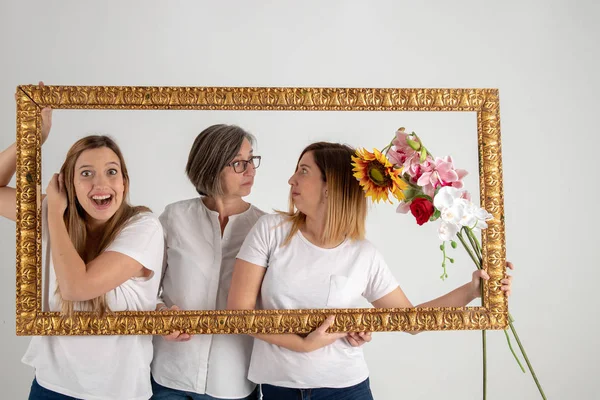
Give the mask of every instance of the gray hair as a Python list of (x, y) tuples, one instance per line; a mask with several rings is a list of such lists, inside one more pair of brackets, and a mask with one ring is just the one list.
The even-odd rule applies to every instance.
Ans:
[(211, 196), (217, 196), (223, 194), (220, 176), (223, 169), (234, 160), (240, 149), (244, 139), (246, 139), (252, 144), (256, 143), (254, 136), (238, 126), (222, 124), (217, 124), (209, 127), (202, 131), (196, 138), (190, 151), (186, 168), (186, 174), (200, 195)]

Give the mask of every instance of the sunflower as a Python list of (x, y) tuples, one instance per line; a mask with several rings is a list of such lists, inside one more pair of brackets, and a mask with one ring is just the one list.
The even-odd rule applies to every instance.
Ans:
[(352, 157), (352, 162), (354, 174), (353, 175), (359, 182), (365, 192), (367, 197), (371, 197), (373, 202), (378, 202), (383, 200), (392, 203), (388, 196), (388, 192), (400, 201), (404, 199), (404, 195), (402, 191), (408, 187), (407, 183), (401, 179), (402, 169), (396, 168), (389, 161), (386, 156), (375, 148), (373, 154), (365, 149), (358, 149), (356, 152), (357, 155)]

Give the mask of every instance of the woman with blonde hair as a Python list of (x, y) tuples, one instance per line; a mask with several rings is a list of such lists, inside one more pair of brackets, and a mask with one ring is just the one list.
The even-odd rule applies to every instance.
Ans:
[[(248, 233), (260, 217), (266, 213), (243, 199), (251, 193), (257, 169), (262, 158), (254, 152), (255, 137), (237, 125), (217, 124), (208, 127), (198, 134), (190, 150), (185, 171), (199, 196), (169, 204), (160, 217), (166, 237), (166, 259), (161, 295), (156, 310), (175, 309), (225, 309), (236, 256)], [(155, 351), (152, 366), (153, 399), (160, 400), (186, 399), (203, 400), (226, 399), (256, 399), (255, 384), (247, 379), (253, 340), (245, 335), (191, 335), (177, 331), (154, 340)], [(350, 339), (356, 347), (369, 340), (367, 334)]]
[[(59, 174), (53, 176), (43, 197), (42, 210), (43, 287), (47, 288), (43, 294), (43, 311), (60, 311), (65, 317), (71, 317), (75, 311), (89, 311), (102, 315), (115, 311), (153, 311), (155, 307), (162, 266), (164, 247), (162, 228), (158, 219), (145, 207), (133, 207), (128, 203), (129, 179), (123, 155), (114, 141), (107, 136), (87, 136), (77, 141), (69, 150)], [(150, 371), (153, 350), (150, 336), (44, 336), (33, 338), (22, 361), (35, 368), (35, 376), (28, 399), (147, 399), (151, 396)], [(14, 144), (0, 154), (0, 215), (15, 221), (16, 189), (7, 186), (15, 172), (16, 148)], [(51, 125), (51, 109), (43, 109), (42, 114), (42, 143), (48, 138)]]
[[(413, 306), (402, 291), (380, 253), (365, 237), (365, 223), (367, 212), (367, 201), (359, 184), (352, 174), (351, 157), (356, 152), (348, 146), (335, 143), (319, 142), (307, 146), (300, 156), (295, 172), (289, 180), (290, 187), (290, 212), (267, 215), (259, 219), (242, 246), (236, 260), (228, 301), (228, 309), (255, 309), (259, 295), (263, 309), (302, 309), (351, 308), (361, 296), (378, 308), (405, 308)], [(265, 400), (281, 400), (302, 398), (335, 400), (372, 399), (369, 383), (369, 373), (361, 348), (353, 347), (342, 339), (346, 333), (326, 333), (327, 328), (335, 321), (331, 315), (322, 326), (307, 336), (292, 334), (256, 334), (248, 376), (250, 380), (261, 385), (260, 391)], [(480, 279), (490, 279), (485, 271), (476, 271), (470, 282), (439, 298), (416, 307), (456, 307), (465, 306), (480, 295)], [(510, 289), (510, 278), (506, 278), (502, 288), (508, 293)]]

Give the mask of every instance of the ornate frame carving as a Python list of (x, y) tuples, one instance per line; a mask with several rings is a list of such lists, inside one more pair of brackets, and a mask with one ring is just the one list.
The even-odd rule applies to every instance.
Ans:
[[(16, 287), (16, 335), (94, 335), (163, 334), (176, 330), (197, 334), (230, 333), (307, 333), (319, 326), (327, 315), (336, 314), (336, 319), (331, 331), (380, 331), (504, 329), (508, 324), (508, 303), (499, 286), (505, 272), (505, 236), (498, 89), (415, 89), (236, 87), (172, 87), (40, 86), (26, 85), (17, 87), (17, 172)], [(72, 318), (63, 318), (56, 312), (43, 312), (41, 306), (41, 147), (40, 139), (41, 110), (44, 106), (59, 109), (174, 109), (215, 110), (390, 111), (464, 111), (477, 112), (477, 124), (481, 204), (496, 217), (483, 232), (483, 254), (484, 266), (491, 278), (484, 286), (482, 307), (390, 309), (335, 309), (220, 311), (116, 312), (103, 318), (87, 313), (78, 313)]]

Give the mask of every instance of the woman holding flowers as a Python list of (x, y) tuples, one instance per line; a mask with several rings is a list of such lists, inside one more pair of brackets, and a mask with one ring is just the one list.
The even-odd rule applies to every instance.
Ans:
[[(301, 154), (295, 172), (290, 179), (290, 211), (262, 216), (248, 235), (237, 257), (228, 300), (228, 309), (255, 309), (259, 295), (263, 309), (349, 308), (361, 295), (377, 308), (404, 308), (413, 306), (399, 286), (382, 256), (365, 237), (365, 223), (367, 212), (367, 202), (360, 183), (353, 175), (351, 160), (356, 154), (355, 150), (343, 144), (321, 142), (308, 145)], [(369, 372), (360, 348), (352, 347), (342, 339), (346, 333), (327, 333), (326, 329), (334, 322), (330, 316), (321, 327), (305, 337), (295, 334), (256, 334), (248, 378), (261, 385), (260, 389), (265, 399), (296, 399), (310, 394), (310, 400), (329, 399), (372, 399), (368, 378)], [(484, 270), (475, 271), (471, 281), (443, 296), (416, 307), (462, 307), (480, 296), (480, 279), (490, 279)], [(383, 162), (381, 168), (370, 171), (371, 177), (393, 187), (397, 197), (404, 184), (399, 180), (391, 180)], [(510, 278), (502, 280), (502, 289), (508, 294), (510, 290)]]

